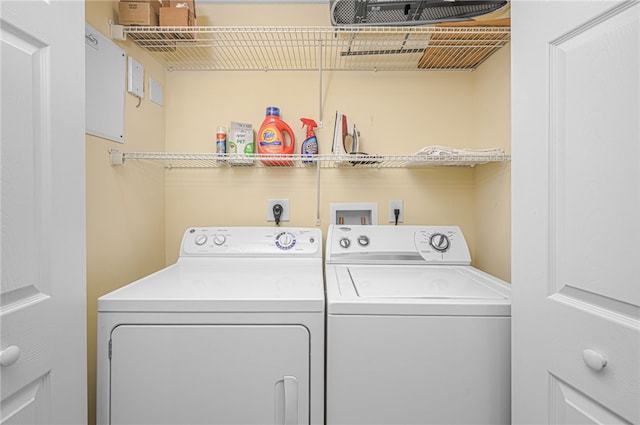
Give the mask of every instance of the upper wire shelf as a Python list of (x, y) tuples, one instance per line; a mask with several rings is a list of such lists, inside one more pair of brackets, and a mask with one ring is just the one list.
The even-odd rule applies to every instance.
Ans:
[(128, 152), (121, 152), (111, 148), (110, 153), (111, 165), (123, 165), (126, 160), (147, 160), (161, 163), (165, 168), (213, 168), (247, 166), (266, 167), (288, 167), (301, 168), (305, 167), (336, 168), (342, 167), (357, 168), (423, 168), (448, 166), (471, 167), (492, 162), (501, 162), (510, 161), (510, 155), (499, 152), (487, 152), (456, 154), (424, 155), (382, 155), (350, 154), (344, 155), (322, 154), (311, 156), (298, 154), (288, 155), (258, 155), (248, 156), (241, 154), (193, 153)]
[(406, 27), (256, 27), (252, 26), (188, 27), (152, 27), (112, 25), (112, 37), (118, 39), (129, 38), (148, 51), (170, 70), (266, 70), (371, 70), (390, 71), (413, 70), (474, 70), (491, 55), (510, 41), (510, 28), (505, 26), (495, 27), (450, 27), (428, 26)]

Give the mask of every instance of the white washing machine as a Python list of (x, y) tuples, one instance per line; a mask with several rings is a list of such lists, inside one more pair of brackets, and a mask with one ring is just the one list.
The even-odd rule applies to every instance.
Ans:
[(327, 320), (326, 425), (373, 424), (396, 425), (407, 424), (510, 424), (510, 288), (506, 283), (471, 266), (469, 251), (462, 233), (457, 226), (348, 226), (334, 225), (329, 228), (326, 251)]
[(180, 256), (176, 263), (98, 299), (97, 424), (257, 424), (324, 424), (324, 332), (325, 320), (322, 257), (322, 236), (319, 229), (290, 228), (229, 227), (219, 228), (188, 228), (183, 237)]

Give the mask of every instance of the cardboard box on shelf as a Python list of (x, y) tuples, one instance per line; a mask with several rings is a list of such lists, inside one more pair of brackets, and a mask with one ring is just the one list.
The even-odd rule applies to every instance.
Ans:
[(192, 12), (187, 8), (181, 7), (161, 7), (159, 17), (160, 26), (180, 27), (181, 26), (194, 26), (194, 16)]
[(193, 0), (165, 0), (165, 6), (174, 7), (182, 7), (186, 6), (196, 17), (195, 1)]
[(158, 16), (158, 11), (160, 8), (160, 4), (157, 0), (148, 2), (142, 1), (123, 1), (119, 2), (119, 25), (157, 26), (159, 21)]

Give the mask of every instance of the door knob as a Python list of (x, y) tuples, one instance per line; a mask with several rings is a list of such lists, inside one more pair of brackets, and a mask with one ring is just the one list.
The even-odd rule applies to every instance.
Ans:
[(592, 370), (598, 371), (602, 370), (607, 365), (607, 361), (604, 355), (594, 350), (590, 349), (585, 349), (583, 352), (583, 359), (589, 368), (594, 369)]
[(16, 346), (11, 346), (1, 351), (0, 352), (0, 366), (7, 367), (12, 365), (17, 362), (20, 355), (20, 348)]

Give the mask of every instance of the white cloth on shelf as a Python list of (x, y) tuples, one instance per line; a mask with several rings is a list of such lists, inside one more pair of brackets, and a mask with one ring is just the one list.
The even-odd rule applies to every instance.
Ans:
[[(421, 149), (412, 155), (429, 159), (429, 163), (433, 161), (433, 165), (464, 166), (472, 166), (489, 161), (490, 157), (506, 155), (502, 148), (476, 149), (463, 149), (446, 146), (434, 145), (429, 145)], [(425, 166), (419, 161), (408, 166)]]
[(503, 155), (504, 153), (503, 149), (499, 148), (479, 149), (461, 149), (452, 147), (435, 145), (431, 145), (422, 148), (414, 154), (417, 155), (444, 156), (467, 156), (490, 155)]

